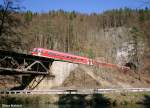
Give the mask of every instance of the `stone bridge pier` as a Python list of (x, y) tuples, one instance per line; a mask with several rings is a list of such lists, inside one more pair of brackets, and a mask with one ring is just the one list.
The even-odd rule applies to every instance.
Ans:
[(52, 73), (53, 77), (50, 75), (51, 76), (47, 75), (41, 76), (42, 75), (34, 76), (29, 76), (31, 77), (25, 76), (23, 77), (23, 81), (27, 81), (22, 83), (25, 84), (27, 82), (29, 82), (25, 89), (32, 89), (36, 90), (49, 89), (56, 87), (58, 87), (62, 84), (72, 71), (78, 67), (78, 64), (71, 63), (67, 62), (58, 61), (54, 61), (50, 67), (49, 71), (51, 75)]

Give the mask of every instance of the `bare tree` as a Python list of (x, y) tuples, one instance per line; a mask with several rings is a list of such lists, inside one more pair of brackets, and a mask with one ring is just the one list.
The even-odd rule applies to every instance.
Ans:
[(3, 33), (7, 32), (11, 28), (12, 24), (17, 24), (12, 22), (16, 21), (16, 20), (12, 15), (11, 13), (16, 11), (20, 9), (18, 3), (17, 5), (17, 1), (15, 0), (3, 0), (3, 4), (1, 5), (0, 6), (0, 35), (1, 37)]

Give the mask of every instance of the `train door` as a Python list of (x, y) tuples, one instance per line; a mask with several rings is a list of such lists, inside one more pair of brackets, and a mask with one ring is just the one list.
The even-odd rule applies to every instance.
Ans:
[(92, 59), (88, 59), (88, 63), (89, 65), (93, 65), (93, 60)]
[(38, 49), (38, 56), (41, 56), (42, 52), (42, 50), (40, 49)]

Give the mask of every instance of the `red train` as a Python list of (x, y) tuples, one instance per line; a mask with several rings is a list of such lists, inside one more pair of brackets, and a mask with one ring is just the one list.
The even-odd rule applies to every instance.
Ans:
[(83, 57), (70, 54), (66, 53), (64, 53), (56, 51), (46, 49), (42, 48), (34, 48), (32, 52), (32, 55), (44, 57), (53, 59), (57, 60), (70, 62), (84, 64), (90, 65), (94, 65), (100, 67), (115, 68), (122, 68), (128, 70), (129, 68), (125, 66), (117, 66), (119, 65), (103, 62), (99, 62), (95, 60), (90, 59), (86, 57)]
[(32, 55), (39, 56), (43, 57), (50, 58), (58, 60), (68, 61), (69, 62), (78, 63), (92, 65), (92, 60), (86, 57), (83, 57), (70, 54), (66, 53), (64, 53), (56, 51), (46, 49), (42, 48), (34, 48), (32, 52)]

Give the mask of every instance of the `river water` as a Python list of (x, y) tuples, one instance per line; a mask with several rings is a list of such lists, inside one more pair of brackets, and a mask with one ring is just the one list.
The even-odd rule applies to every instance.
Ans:
[(64, 105), (50, 104), (42, 104), (38, 105), (34, 104), (29, 104), (27, 105), (22, 105), (22, 108), (150, 108), (150, 107), (146, 106), (138, 105), (128, 105), (114, 106), (103, 106), (99, 105), (95, 106), (84, 106), (80, 105), (82, 106), (78, 105)]

